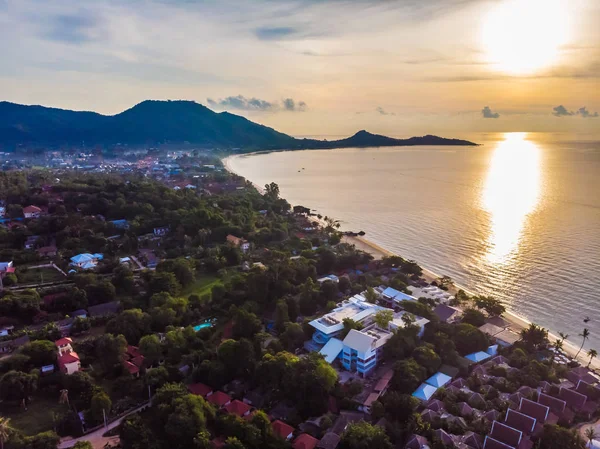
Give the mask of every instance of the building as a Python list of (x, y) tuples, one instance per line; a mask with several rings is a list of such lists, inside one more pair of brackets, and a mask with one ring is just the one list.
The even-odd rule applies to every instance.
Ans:
[(48, 246), (42, 247), (37, 250), (38, 255), (41, 257), (52, 257), (56, 256), (58, 251), (56, 246), (52, 245)]
[(119, 301), (114, 301), (112, 302), (106, 303), (88, 307), (88, 310), (90, 317), (105, 316), (113, 315), (118, 313), (121, 309), (121, 305)]
[(319, 440), (306, 433), (303, 433), (297, 437), (294, 441), (292, 445), (293, 449), (315, 449), (319, 441)]
[(97, 265), (99, 261), (103, 260), (103, 254), (97, 253), (93, 254), (87, 253), (83, 253), (70, 258), (72, 266), (86, 270), (90, 269), (94, 269)]
[[(418, 299), (413, 296), (406, 294), (395, 289), (390, 287), (387, 287), (381, 291), (380, 295), (380, 299), (381, 303), (387, 306), (392, 308), (398, 305), (404, 301), (415, 301)], [(384, 287), (380, 287), (381, 290)]]
[(277, 420), (272, 423), (272, 429), (274, 434), (285, 440), (289, 440), (293, 437), (293, 433), (295, 429), (291, 426), (279, 420)]
[(330, 281), (335, 283), (339, 283), (339, 279), (338, 276), (331, 274), (318, 279), (317, 278), (317, 282), (320, 284), (323, 284), (324, 282), (328, 282)]
[(72, 339), (68, 337), (65, 337), (55, 341), (55, 346), (57, 347), (58, 355), (60, 356), (66, 353), (71, 352), (73, 351), (72, 344)]
[(123, 365), (130, 374), (135, 377), (139, 377), (140, 372), (144, 365), (145, 358), (144, 357), (136, 346), (128, 345), (125, 352), (123, 361)]
[(221, 391), (217, 391), (207, 397), (208, 402), (209, 402), (216, 406), (220, 408), (227, 405), (231, 402), (231, 397), (225, 393)]
[(167, 226), (168, 227), (158, 227), (153, 229), (153, 231), (154, 235), (160, 237), (164, 236), (168, 234), (170, 230), (171, 229)]
[(242, 252), (247, 252), (250, 248), (250, 243), (244, 239), (237, 237), (233, 235), (229, 234), (226, 238), (227, 242), (231, 243), (233, 245), (241, 249)]
[(120, 220), (115, 220), (108, 222), (110, 223), (117, 229), (119, 229), (124, 230), (129, 229), (130, 226), (127, 220), (125, 219), (118, 219)]
[(61, 372), (68, 375), (74, 374), (74, 373), (79, 371), (81, 367), (79, 355), (75, 352), (68, 352), (58, 357), (57, 361)]
[(242, 417), (249, 415), (252, 407), (248, 404), (244, 402), (238, 400), (233, 400), (222, 408), (228, 413)]
[(191, 384), (187, 387), (189, 392), (192, 394), (200, 396), (204, 398), (206, 398), (211, 395), (213, 394), (213, 389), (210, 387), (202, 383), (194, 383), (196, 384)]
[(7, 262), (0, 262), (0, 273), (6, 273), (13, 272), (9, 270), (12, 268), (14, 269), (12, 260)]
[(345, 369), (349, 371), (356, 372), (362, 376), (366, 376), (376, 367), (378, 362), (381, 358), (381, 353), (382, 349), (385, 344), (393, 334), (387, 330), (383, 330), (373, 325), (360, 331), (352, 329), (343, 341), (342, 359), (342, 364)]
[(0, 206), (0, 218), (4, 218), (6, 213), (6, 208), (4, 206)]
[(38, 218), (40, 217), (42, 213), (42, 209), (36, 206), (31, 205), (24, 208), (23, 209), (23, 213), (25, 218), (27, 219)]

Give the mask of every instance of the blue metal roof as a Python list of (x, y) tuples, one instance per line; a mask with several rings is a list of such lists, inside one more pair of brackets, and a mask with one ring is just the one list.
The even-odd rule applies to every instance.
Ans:
[(443, 373), (439, 372), (438, 372), (424, 382), (426, 383), (433, 386), (438, 388), (442, 387), (451, 381), (451, 377)]
[(465, 358), (473, 362), (477, 363), (487, 359), (491, 357), (488, 353), (481, 351), (474, 353), (465, 356)]
[(417, 389), (412, 395), (412, 396), (425, 401), (429, 400), (435, 393), (437, 390), (437, 388), (426, 383), (422, 383)]

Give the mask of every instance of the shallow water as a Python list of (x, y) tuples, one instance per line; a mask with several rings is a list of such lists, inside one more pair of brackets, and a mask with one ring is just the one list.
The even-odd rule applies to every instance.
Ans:
[(458, 283), (477, 293), (492, 295), (506, 302), (510, 309), (555, 332), (567, 332), (574, 343), (580, 343), (579, 335), (585, 325), (593, 333), (586, 347), (600, 348), (600, 160), (600, 142), (565, 140), (552, 140), (545, 136), (513, 133), (476, 139), (486, 145), (478, 147), (405, 147), (284, 152), (235, 157), (228, 162), (233, 170), (260, 186), (273, 181), (279, 184), (282, 196), (295, 205), (300, 204), (341, 220), (343, 230), (365, 231), (368, 239), (394, 252), (415, 260), (435, 272), (449, 275)]

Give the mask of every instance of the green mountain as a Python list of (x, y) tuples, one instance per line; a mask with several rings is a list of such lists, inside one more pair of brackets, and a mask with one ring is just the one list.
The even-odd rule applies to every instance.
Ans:
[(190, 143), (194, 145), (230, 149), (237, 148), (246, 151), (257, 150), (315, 148), (329, 148), (410, 145), (476, 145), (471, 142), (430, 136), (407, 139), (395, 139), (362, 131), (346, 139), (335, 141), (323, 141), (308, 139), (297, 139), (239, 116), (226, 112), (217, 113), (197, 103), (190, 101), (155, 101), (147, 100), (117, 115), (107, 116), (92, 112), (79, 112), (39, 106), (28, 106), (0, 101), (0, 148), (11, 149), (20, 146), (35, 148), (62, 148), (83, 146), (113, 146), (118, 144), (132, 146)]

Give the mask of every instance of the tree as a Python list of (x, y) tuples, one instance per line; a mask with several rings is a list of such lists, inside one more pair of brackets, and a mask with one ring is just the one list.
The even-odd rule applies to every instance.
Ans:
[(341, 436), (340, 447), (342, 449), (390, 449), (393, 447), (384, 429), (379, 426), (373, 425), (364, 421), (350, 424)]
[(426, 344), (418, 347), (414, 350), (413, 355), (414, 358), (419, 364), (427, 369), (429, 375), (433, 374), (438, 370), (442, 363), (441, 359), (436, 353), (431, 345)]
[(543, 433), (540, 439), (539, 446), (540, 449), (585, 449), (585, 443), (575, 430), (571, 430), (555, 425), (550, 425), (546, 424), (543, 429)]
[(53, 342), (46, 340), (36, 340), (28, 343), (21, 347), (20, 353), (29, 357), (31, 364), (35, 367), (39, 367), (52, 364), (56, 361), (56, 348)]
[(484, 350), (489, 346), (489, 340), (487, 336), (477, 328), (469, 324), (462, 323), (456, 326), (456, 333), (454, 339), (457, 350), (463, 355)]
[(238, 309), (235, 315), (232, 331), (235, 338), (251, 338), (262, 329), (262, 324), (259, 318), (255, 314), (242, 309)]
[(287, 302), (284, 300), (279, 300), (276, 305), (275, 318), (275, 329), (280, 333), (284, 331), (287, 323), (290, 321)]
[(8, 440), (10, 436), (12, 429), (10, 425), (10, 418), (2, 417), (0, 417), (0, 449), (4, 449), (4, 445)]
[(462, 322), (470, 324), (476, 327), (479, 327), (485, 324), (485, 315), (477, 309), (469, 308), (464, 311), (463, 315)]
[(156, 444), (156, 438), (152, 433), (152, 431), (142, 418), (140, 414), (136, 413), (128, 416), (123, 420), (120, 426), (120, 443), (123, 449), (158, 449), (159, 445)]
[(384, 309), (386, 310), (380, 310), (374, 315), (373, 320), (376, 325), (380, 328), (386, 330), (388, 329), (389, 323), (394, 319), (394, 315), (392, 310)]
[(113, 284), (109, 280), (104, 280), (86, 286), (85, 289), (86, 294), (89, 305), (101, 304), (113, 301), (116, 299), (116, 290)]
[(225, 449), (246, 449), (244, 445), (238, 438), (234, 437), (228, 437), (225, 442), (225, 443), (223, 447)]
[(406, 423), (410, 418), (417, 408), (419, 404), (419, 400), (408, 394), (402, 394), (393, 391), (383, 396), (385, 413), (392, 420), (401, 423)]
[(94, 383), (90, 375), (87, 372), (79, 371), (68, 376), (65, 376), (63, 381), (64, 391), (72, 395), (70, 396), (81, 402), (82, 408), (88, 408), (90, 404), (93, 395), (97, 388)]
[(521, 337), (523, 341), (529, 349), (533, 350), (537, 350), (547, 345), (548, 341), (548, 331), (545, 329), (533, 323), (531, 323), (529, 327), (521, 331)]
[(5, 400), (20, 401), (24, 401), (26, 405), (29, 401), (29, 398), (37, 388), (38, 380), (37, 376), (34, 374), (29, 374), (18, 371), (10, 371), (0, 378), (0, 398)]
[(588, 369), (591, 364), (592, 360), (598, 356), (598, 352), (594, 349), (590, 349), (588, 352), (589, 360), (587, 367), (588, 367)]
[(576, 355), (575, 354), (575, 358), (576, 360), (584, 345), (586, 341), (589, 337), (590, 336), (590, 332), (589, 329), (585, 328), (584, 328), (581, 334), (578, 335), (581, 337), (582, 337), (582, 343)]
[(105, 372), (111, 371), (116, 365), (120, 365), (123, 359), (123, 356), (127, 347), (127, 342), (124, 336), (122, 335), (115, 336), (111, 334), (105, 334), (95, 339), (95, 348), (96, 358)]
[(491, 297), (479, 296), (474, 298), (474, 302), (477, 308), (485, 310), (490, 316), (498, 316), (504, 313), (506, 309), (504, 305), (498, 300)]
[(265, 193), (265, 196), (269, 199), (273, 201), (279, 199), (280, 190), (279, 189), (279, 185), (274, 182), (269, 183), (271, 184), (266, 184), (264, 189)]
[(106, 331), (114, 335), (123, 335), (129, 344), (137, 345), (142, 336), (152, 333), (151, 332), (151, 316), (139, 309), (130, 309), (124, 311), (108, 322), (106, 326)]
[(409, 394), (413, 392), (427, 376), (426, 369), (417, 363), (416, 359), (410, 358), (409, 359), (398, 361), (393, 366), (394, 374), (391, 383), (393, 389), (401, 393)]
[(73, 323), (71, 328), (71, 332), (73, 335), (77, 335), (81, 334), (90, 330), (91, 326), (90, 320), (86, 318), (80, 317), (76, 317)]
[(158, 362), (162, 359), (163, 355), (163, 350), (162, 345), (157, 335), (153, 334), (151, 335), (147, 335), (141, 338), (139, 343), (139, 347), (140, 351), (150, 365), (154, 364)]
[(379, 297), (373, 288), (374, 287), (368, 286), (366, 291), (365, 293), (365, 297), (369, 303), (371, 303), (375, 304), (379, 298)]
[(598, 436), (595, 431), (593, 426), (589, 427), (585, 430), (585, 437), (588, 439), (589, 443), (589, 447), (592, 448), (594, 438), (595, 440), (597, 436)]
[(146, 371), (144, 378), (145, 383), (150, 386), (154, 388), (158, 388), (165, 384), (169, 378), (169, 374), (167, 370), (164, 366), (160, 366), (155, 368), (151, 368)]
[(172, 446), (176, 448), (187, 449), (193, 446), (195, 437), (205, 429), (207, 417), (214, 417), (214, 412), (209, 404), (202, 398), (198, 396), (187, 394), (185, 396), (175, 399), (172, 404), (173, 411), (169, 414), (165, 427), (165, 431)]
[(181, 285), (174, 274), (169, 272), (155, 272), (150, 273), (148, 283), (149, 289), (149, 293), (151, 294), (163, 292), (167, 292), (173, 296), (177, 296), (181, 289)]
[(105, 414), (107, 418), (112, 408), (112, 402), (108, 396), (104, 391), (99, 391), (91, 398), (90, 408), (88, 413), (87, 418), (91, 423), (98, 424), (103, 422)]
[(78, 441), (71, 447), (74, 449), (93, 449), (93, 448), (92, 444), (88, 441)]
[(280, 335), (280, 339), (282, 343), (287, 350), (292, 352), (303, 344), (305, 337), (304, 332), (301, 325), (296, 323), (287, 323), (285, 327), (285, 331)]

